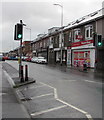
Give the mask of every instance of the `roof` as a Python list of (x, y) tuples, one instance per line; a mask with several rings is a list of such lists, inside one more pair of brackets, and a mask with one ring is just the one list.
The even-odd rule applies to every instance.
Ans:
[(39, 37), (33, 40), (32, 43), (33, 43), (40, 40), (40, 38), (45, 38), (49, 36), (50, 35), (53, 35), (57, 33), (63, 31), (61, 30), (66, 30), (70, 28), (72, 28), (85, 23), (88, 22), (95, 20), (103, 16), (104, 14), (104, 8), (100, 9), (94, 12), (80, 18), (76, 20), (69, 23), (68, 25), (60, 27), (53, 27), (47, 30), (51, 30), (53, 31), (49, 34), (49, 31), (46, 35), (45, 33), (42, 37)]
[(73, 27), (87, 22), (98, 18), (104, 15), (104, 11), (103, 13), (104, 9), (104, 8), (101, 9), (96, 11), (92, 13), (82, 17), (76, 20), (71, 22), (66, 26), (65, 25), (64, 30), (68, 28), (72, 28)]

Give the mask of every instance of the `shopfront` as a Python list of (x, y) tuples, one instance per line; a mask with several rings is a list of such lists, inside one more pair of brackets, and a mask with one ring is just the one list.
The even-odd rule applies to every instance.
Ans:
[[(60, 63), (61, 57), (61, 49), (59, 48), (54, 48), (55, 58), (55, 63)], [(66, 65), (67, 59), (67, 48), (63, 48), (62, 51), (62, 63)]]
[(86, 40), (88, 41), (84, 41), (73, 43), (72, 44), (71, 52), (72, 56), (72, 65), (76, 67), (83, 67), (83, 64), (86, 63), (87, 65), (87, 67), (92, 68), (94, 68), (95, 64), (95, 47), (93, 45), (93, 40)]

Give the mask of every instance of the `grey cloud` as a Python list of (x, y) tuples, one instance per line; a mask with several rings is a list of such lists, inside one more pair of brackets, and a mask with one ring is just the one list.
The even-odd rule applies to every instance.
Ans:
[[(32, 36), (31, 37), (32, 39), (36, 38), (36, 35), (40, 33), (47, 33), (48, 29), (54, 26), (60, 26), (60, 14), (58, 11), (59, 7), (53, 5), (53, 2), (3, 2), (2, 5), (2, 23), (3, 27), (2, 30), (2, 34), (3, 50), (7, 51), (10, 50), (10, 46), (12, 46), (13, 49), (13, 44), (18, 45), (18, 42), (14, 41), (13, 33), (14, 29), (14, 26), (21, 18), (26, 25), (28, 25), (25, 27), (30, 27), (32, 32)], [(89, 0), (85, 1), (81, 0), (68, 0), (68, 2), (65, 2), (66, 0), (63, 1), (64, 13), (64, 25), (66, 25), (73, 20), (77, 20), (76, 19), (84, 16), (85, 15), (89, 14), (91, 12), (95, 12), (93, 11), (102, 8), (100, 7), (102, 0)], [(24, 40), (25, 40), (29, 39), (29, 30), (25, 30), (24, 36)], [(57, 0), (56, 3), (58, 3)], [(96, 3), (98, 4), (95, 4)]]

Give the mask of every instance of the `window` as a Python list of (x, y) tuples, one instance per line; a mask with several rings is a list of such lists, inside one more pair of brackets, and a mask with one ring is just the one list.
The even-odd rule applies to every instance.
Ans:
[(42, 47), (42, 42), (40, 42), (40, 47)]
[(69, 34), (69, 41), (71, 41), (72, 35), (70, 31)]
[(51, 36), (49, 41), (51, 42), (49, 42), (51, 46), (53, 43), (53, 39), (54, 41), (53, 37), (52, 38)]
[(77, 39), (77, 35), (80, 35), (81, 32), (80, 29), (75, 29), (74, 32), (74, 42), (78, 42), (80, 40)]
[(57, 37), (58, 36), (54, 37), (54, 43), (57, 44)]
[(93, 35), (92, 37), (93, 28), (92, 25), (88, 25), (86, 26), (85, 27), (85, 39), (86, 39), (89, 40), (87, 39), (92, 39)]

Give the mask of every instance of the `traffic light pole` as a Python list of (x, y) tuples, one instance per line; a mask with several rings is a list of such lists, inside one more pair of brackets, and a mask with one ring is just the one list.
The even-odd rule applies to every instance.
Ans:
[[(23, 75), (22, 68), (23, 70), (22, 65), (22, 37), (20, 40), (20, 55), (19, 68), (19, 74), (20, 82), (24, 82), (23, 77), (22, 73)], [(22, 20), (20, 20), (20, 24), (22, 24), (23, 26)]]
[(24, 82), (23, 73), (22, 59), (22, 45), (23, 31), (23, 26), (27, 26), (26, 25), (25, 23), (24, 25), (21, 19), (19, 24), (18, 22), (15, 26), (14, 39), (15, 40), (19, 40), (20, 42), (19, 56), (19, 62), (18, 60), (19, 64), (19, 74), (20, 82)]
[(22, 38), (20, 41), (20, 54), (19, 59), (20, 57), (19, 62), (19, 76), (21, 79), (21, 72), (22, 60)]

